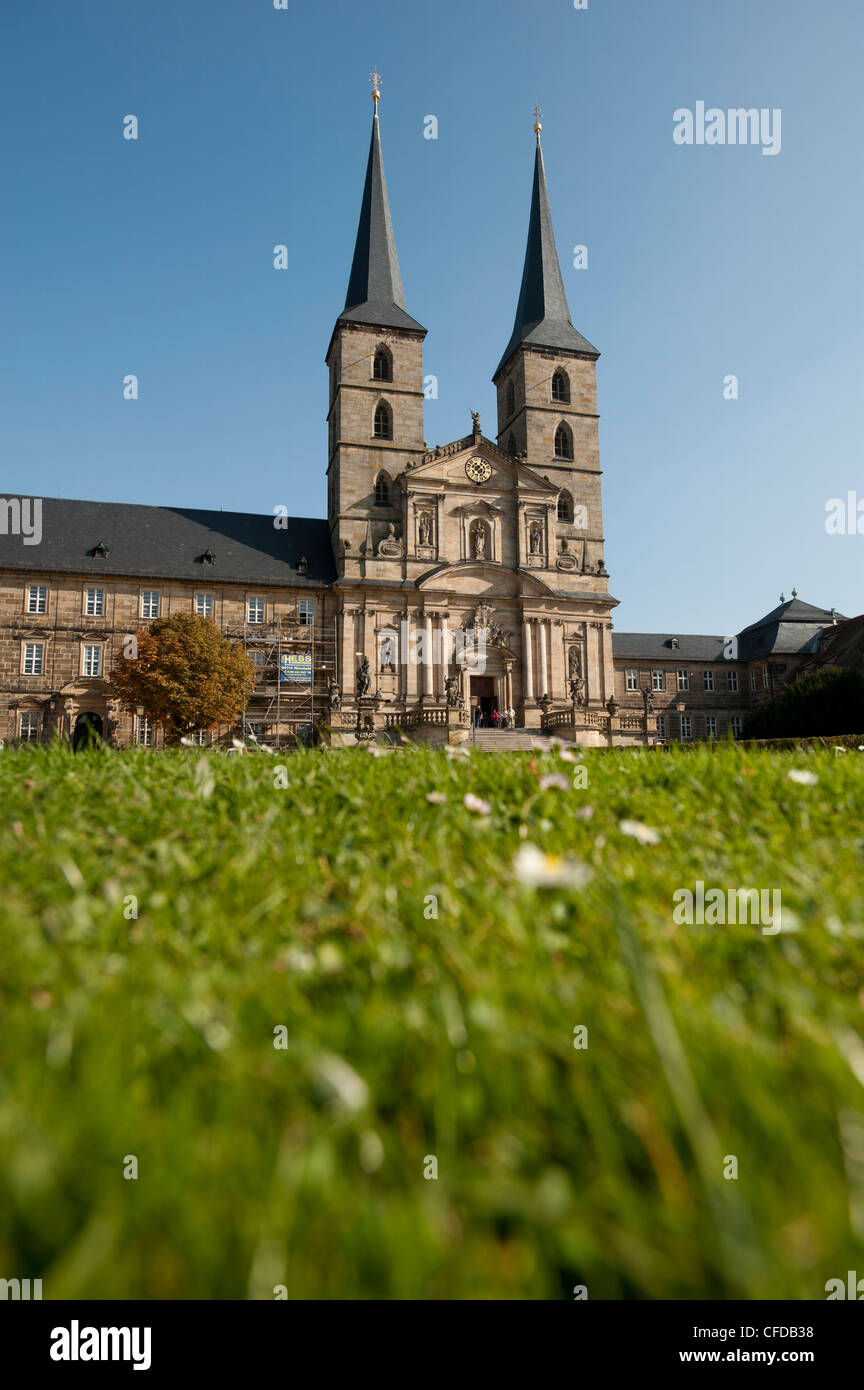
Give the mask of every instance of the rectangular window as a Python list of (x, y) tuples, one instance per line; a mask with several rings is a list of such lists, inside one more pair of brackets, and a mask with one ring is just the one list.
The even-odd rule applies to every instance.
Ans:
[(104, 590), (100, 588), (89, 588), (85, 590), (85, 614), (89, 616), (104, 616)]
[(137, 716), (135, 724), (135, 743), (147, 746), (152, 746), (153, 742), (153, 727), (147, 719), (143, 716)]
[(42, 675), (44, 660), (44, 643), (23, 643), (23, 674)]
[(689, 691), (689, 671), (680, 668), (677, 672), (677, 687), (678, 691)]
[(262, 624), (264, 621), (264, 599), (260, 597), (250, 597), (247, 601), (247, 619), (250, 624)]
[(23, 742), (38, 741), (40, 732), (40, 717), (38, 711), (22, 711), (19, 716), (19, 737)]
[(193, 732), (192, 737), (193, 742), (202, 747), (206, 747), (210, 745), (210, 740), (211, 736), (209, 730), (198, 730)]
[(207, 618), (212, 618), (213, 614), (213, 596), (210, 594), (195, 594), (195, 615)]
[(159, 615), (159, 595), (158, 591), (143, 591), (141, 597), (141, 617), (145, 619), (156, 619)]
[(767, 666), (762, 669), (762, 684), (763, 688), (769, 688), (769, 674)]
[(264, 722), (246, 721), (246, 734), (248, 738), (254, 742), (263, 742), (265, 735), (265, 726)]
[(665, 687), (664, 671), (661, 669), (654, 669), (652, 672), (652, 689), (655, 691), (663, 691)]
[(737, 671), (731, 670), (728, 674), (728, 690), (731, 692), (737, 692), (739, 689), (739, 680)]
[(639, 687), (638, 678), (638, 671), (635, 667), (626, 670), (626, 688), (628, 692), (634, 691), (638, 691)]
[(690, 716), (681, 716), (681, 738), (683, 741), (690, 740), (692, 736), (692, 722)]
[(310, 600), (301, 600), (299, 604), (299, 620), (301, 624), (310, 625), (314, 620), (314, 601)]
[(666, 739), (666, 717), (661, 715), (657, 719), (657, 729), (658, 737), (662, 739)]
[(741, 718), (737, 716), (733, 716), (731, 720), (731, 725), (734, 738), (738, 740), (741, 736), (742, 729), (741, 722)]
[(102, 661), (102, 645), (83, 644), (82, 675), (86, 677), (101, 677)]
[(751, 669), (750, 674), (750, 690), (755, 691), (757, 687), (756, 671)]
[(46, 586), (30, 585), (27, 591), (27, 606), (26, 611), (31, 614), (45, 614), (47, 609), (47, 590)]
[(717, 737), (717, 716), (706, 716), (706, 735), (708, 739), (713, 739)]
[(713, 671), (709, 670), (705, 670), (703, 673), (703, 690), (707, 692), (713, 692), (715, 688), (714, 675)]

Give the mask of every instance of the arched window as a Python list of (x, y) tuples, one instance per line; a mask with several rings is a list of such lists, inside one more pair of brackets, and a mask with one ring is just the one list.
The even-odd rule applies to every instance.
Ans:
[(555, 431), (554, 446), (554, 454), (556, 458), (567, 460), (573, 460), (574, 454), (572, 433), (567, 423), (561, 422)]
[(384, 470), (378, 474), (375, 483), (375, 506), (389, 506), (391, 502), (390, 489), (390, 479), (388, 474)]
[(515, 412), (515, 391), (512, 379), (507, 382), (505, 397), (505, 418), (509, 419)]
[(389, 440), (393, 438), (393, 418), (391, 409), (387, 401), (380, 401), (375, 409), (373, 434), (375, 438)]
[(375, 352), (373, 360), (373, 378), (377, 380), (392, 381), (393, 375), (392, 355), (387, 347), (383, 345), (379, 345)]
[(570, 403), (571, 398), (569, 377), (563, 369), (557, 369), (554, 373), (552, 379), (552, 400), (557, 402), (566, 403)]
[(557, 520), (563, 522), (572, 523), (573, 519), (573, 503), (572, 498), (569, 492), (565, 490), (559, 494), (557, 509)]
[(508, 446), (507, 444), (508, 451), (512, 456), (516, 456), (516, 445), (515, 436), (511, 433), (508, 440)]

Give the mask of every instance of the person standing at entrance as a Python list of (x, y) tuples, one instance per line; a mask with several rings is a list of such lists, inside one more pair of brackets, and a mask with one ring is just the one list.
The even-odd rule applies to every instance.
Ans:
[(497, 729), (499, 725), (500, 717), (499, 713), (497, 708), (493, 708), (492, 712), (491, 717), (492, 726)]
[(507, 709), (508, 723), (510, 728), (515, 728), (515, 711), (512, 706)]

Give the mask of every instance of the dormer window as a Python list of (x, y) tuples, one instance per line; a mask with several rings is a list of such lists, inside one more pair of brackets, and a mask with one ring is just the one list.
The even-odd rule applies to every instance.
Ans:
[(297, 572), (304, 575), (308, 569), (308, 561), (304, 554), (299, 559), (297, 563)]
[(668, 640), (667, 644), (670, 648), (674, 649), (678, 649), (680, 645), (679, 639), (676, 637), (672, 637)]
[(215, 564), (215, 553), (209, 549), (204, 552), (200, 558), (201, 559), (201, 563), (211, 565)]
[(100, 541), (92, 548), (91, 555), (95, 557), (105, 558), (109, 553), (109, 548), (105, 543)]

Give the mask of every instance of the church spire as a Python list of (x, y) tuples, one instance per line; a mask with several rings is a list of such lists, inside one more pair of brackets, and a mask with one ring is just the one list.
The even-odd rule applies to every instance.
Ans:
[(513, 332), (493, 379), (498, 375), (520, 343), (541, 348), (573, 351), (598, 357), (598, 352), (572, 325), (559, 263), (550, 208), (540, 136), (542, 128), (540, 107), (534, 106), (536, 144), (533, 189), (523, 273)]
[(374, 109), (372, 132), (362, 204), (346, 301), (340, 320), (380, 326), (426, 331), (407, 313), (392, 226), (382, 157), (378, 113), (380, 76), (374, 71), (372, 96)]

